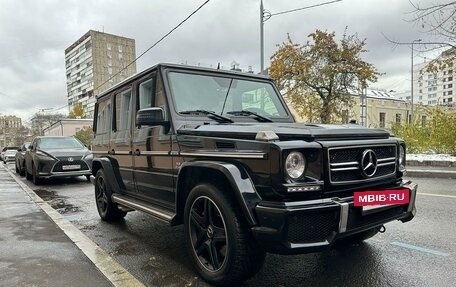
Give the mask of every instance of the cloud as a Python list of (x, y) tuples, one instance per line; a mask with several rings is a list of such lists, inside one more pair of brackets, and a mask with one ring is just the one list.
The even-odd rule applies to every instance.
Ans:
[[(3, 0), (0, 18), (0, 113), (20, 115), (26, 119), (40, 109), (63, 107), (66, 103), (66, 94), (64, 62), (64, 50), (90, 29), (128, 37), (136, 39), (136, 54), (140, 54), (205, 1), (190, 1), (158, 1), (138, 0), (125, 2), (111, 0), (71, 1), (45, 0), (39, 1), (25, 0), (21, 1)], [(267, 64), (271, 55), (290, 33), (295, 42), (305, 43), (309, 34), (317, 29), (334, 31), (341, 36), (347, 26), (349, 34), (357, 33), (360, 38), (366, 38), (369, 52), (365, 54), (366, 60), (372, 63), (384, 74), (375, 85), (382, 88), (407, 89), (410, 70), (410, 48), (406, 46), (395, 47), (384, 38), (382, 33), (395, 40), (408, 41), (427, 36), (419, 33), (414, 25), (406, 21), (412, 8), (408, 1), (384, 0), (345, 0), (334, 4), (274, 16), (264, 24), (265, 58)], [(239, 0), (229, 1), (211, 0), (208, 4), (166, 39), (137, 62), (138, 71), (160, 62), (199, 64), (216, 66), (220, 62), (222, 66), (229, 67), (232, 61), (236, 61), (246, 70), (250, 65), (255, 71), (259, 70), (260, 37), (259, 0)], [(276, 1), (264, 0), (264, 7), (272, 13), (284, 11), (320, 3), (322, 1)]]

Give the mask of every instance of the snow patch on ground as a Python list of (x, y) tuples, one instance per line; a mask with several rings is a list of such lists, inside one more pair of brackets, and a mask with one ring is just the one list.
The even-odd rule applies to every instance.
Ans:
[(439, 161), (456, 162), (456, 156), (452, 156), (447, 154), (408, 154), (406, 155), (407, 161), (416, 161), (420, 162), (429, 161)]

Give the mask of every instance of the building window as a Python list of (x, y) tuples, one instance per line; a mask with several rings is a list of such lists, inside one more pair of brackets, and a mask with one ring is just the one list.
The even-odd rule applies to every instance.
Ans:
[(112, 47), (110, 43), (107, 43), (107, 50), (111, 50)]
[(380, 112), (379, 115), (380, 128), (385, 128), (386, 124), (386, 114), (384, 112)]
[(448, 90), (447, 95), (452, 95), (453, 93), (453, 91), (449, 91)]
[(421, 124), (423, 128), (426, 124), (426, 122), (427, 118), (426, 115), (423, 115), (421, 118)]
[(448, 83), (447, 88), (452, 88), (453, 86), (453, 84), (449, 84)]
[(123, 47), (121, 46), (123, 45), (118, 45), (118, 51), (121, 52), (122, 52)]
[(398, 113), (396, 115), (396, 123), (400, 124), (401, 122), (401, 115), (402, 114)]

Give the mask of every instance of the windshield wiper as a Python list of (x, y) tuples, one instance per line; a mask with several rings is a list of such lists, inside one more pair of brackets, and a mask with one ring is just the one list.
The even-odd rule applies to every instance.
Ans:
[(234, 123), (234, 121), (229, 118), (211, 111), (203, 110), (190, 110), (186, 111), (182, 111), (178, 113), (183, 114), (196, 114), (194, 115), (203, 114), (207, 116), (207, 117), (216, 121), (220, 123)]
[(241, 110), (239, 111), (233, 111), (227, 112), (227, 114), (231, 114), (237, 116), (253, 116), (253, 118), (260, 122), (272, 122), (274, 121), (265, 116), (260, 115), (254, 112), (247, 110)]

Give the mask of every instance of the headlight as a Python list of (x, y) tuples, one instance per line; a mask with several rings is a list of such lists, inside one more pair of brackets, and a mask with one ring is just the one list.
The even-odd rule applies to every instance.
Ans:
[(93, 154), (90, 153), (90, 154), (85, 155), (83, 158), (83, 160), (92, 160), (93, 158)]
[(285, 169), (287, 174), (292, 180), (296, 180), (300, 178), (304, 173), (306, 166), (306, 162), (305, 158), (302, 153), (294, 151), (289, 154), (286, 159), (285, 164)]
[(49, 160), (50, 159), (52, 159), (53, 161), (54, 158), (47, 154), (41, 151), (36, 151), (36, 156), (41, 158)]
[(399, 145), (399, 166), (400, 170), (404, 170), (405, 168), (406, 159), (405, 158), (405, 147), (403, 145)]

